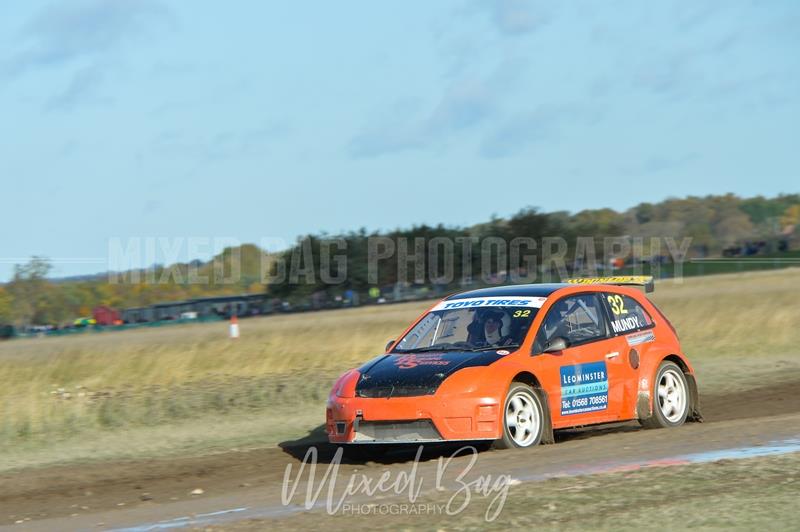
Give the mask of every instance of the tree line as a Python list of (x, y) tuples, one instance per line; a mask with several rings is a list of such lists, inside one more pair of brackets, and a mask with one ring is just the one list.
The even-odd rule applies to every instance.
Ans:
[[(95, 306), (104, 305), (119, 309), (201, 297), (265, 292), (279, 300), (300, 301), (319, 296), (326, 298), (348, 291), (366, 295), (377, 287), (390, 286), (402, 278), (403, 265), (389, 257), (381, 263), (376, 277), (370, 277), (370, 237), (380, 237), (396, 248), (414, 246), (416, 242), (429, 243), (436, 238), (460, 242), (459, 259), (455, 261), (456, 278), (460, 278), (465, 267), (476, 270), (488, 257), (483, 254), (498, 252), (481, 245), (483, 240), (493, 236), (508, 242), (521, 236), (539, 241), (547, 237), (559, 236), (572, 245), (578, 237), (591, 237), (598, 246), (607, 237), (629, 236), (642, 238), (647, 243), (651, 237), (691, 238), (690, 255), (719, 256), (728, 248), (750, 241), (790, 240), (800, 226), (800, 194), (745, 198), (728, 194), (699, 197), (672, 198), (656, 203), (642, 203), (624, 211), (609, 209), (592, 209), (571, 213), (565, 211), (545, 212), (530, 206), (507, 218), (494, 217), (486, 222), (467, 227), (421, 225), (384, 232), (360, 230), (340, 235), (306, 235), (290, 248), (272, 255), (252, 244), (226, 249), (207, 263), (183, 263), (152, 267), (146, 271), (103, 274), (80, 280), (59, 280), (49, 278), (53, 268), (46, 259), (34, 256), (29, 263), (16, 266), (11, 280), (0, 287), (0, 324), (62, 324), (90, 313)], [(337, 280), (293, 276), (277, 270), (298, 268), (301, 273), (326, 268)], [(324, 246), (330, 251), (331, 240), (337, 241), (343, 262), (322, 265)], [(233, 282), (225, 278), (224, 272), (234, 270), (238, 273)], [(192, 282), (192, 270), (206, 280), (202, 283)], [(431, 264), (427, 272), (438, 272), (444, 264)], [(338, 278), (336, 270), (344, 268), (348, 275)], [(434, 276), (428, 275), (422, 282), (435, 284)], [(574, 257), (576, 250), (571, 247), (567, 252), (568, 258)], [(439, 253), (435, 260), (442, 262), (448, 258)], [(658, 251), (643, 249), (644, 254)], [(539, 266), (539, 254), (533, 266)], [(419, 250), (405, 249), (409, 254)]]

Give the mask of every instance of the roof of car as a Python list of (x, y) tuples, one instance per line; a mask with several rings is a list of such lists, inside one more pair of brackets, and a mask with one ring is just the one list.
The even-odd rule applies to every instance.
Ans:
[(557, 290), (574, 285), (563, 283), (543, 283), (541, 284), (523, 284), (484, 288), (455, 294), (445, 299), (449, 300), (478, 297), (515, 297), (520, 296), (547, 297)]

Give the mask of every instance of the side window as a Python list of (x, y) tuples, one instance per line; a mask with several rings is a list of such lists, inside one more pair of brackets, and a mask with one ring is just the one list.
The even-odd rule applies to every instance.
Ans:
[(604, 296), (609, 308), (609, 314), (611, 318), (611, 327), (614, 334), (624, 334), (630, 332), (646, 329), (653, 327), (653, 320), (641, 305), (633, 298), (629, 296), (620, 294), (605, 293)]
[(551, 307), (538, 332), (533, 348), (533, 353), (541, 353), (550, 341), (558, 337), (564, 337), (568, 346), (577, 345), (607, 337), (607, 327), (602, 307), (597, 294), (582, 294), (574, 296), (568, 296), (558, 301)]

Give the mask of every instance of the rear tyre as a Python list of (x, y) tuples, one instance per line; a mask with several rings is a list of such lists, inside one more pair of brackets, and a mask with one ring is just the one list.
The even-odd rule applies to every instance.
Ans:
[(504, 404), (504, 412), (502, 417), (503, 433), (502, 437), (494, 443), (495, 448), (503, 449), (532, 447), (541, 443), (545, 429), (546, 419), (543, 401), (539, 392), (525, 383), (513, 382), (508, 392)]
[(688, 384), (685, 375), (678, 365), (669, 361), (663, 361), (659, 366), (652, 388), (653, 414), (647, 419), (640, 422), (645, 428), (664, 428), (677, 427), (683, 424), (692, 410), (691, 397)]

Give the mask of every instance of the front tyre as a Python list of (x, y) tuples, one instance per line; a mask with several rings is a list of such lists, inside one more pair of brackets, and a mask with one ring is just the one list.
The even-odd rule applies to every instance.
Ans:
[(495, 447), (502, 449), (531, 447), (537, 445), (541, 442), (545, 428), (545, 418), (543, 404), (540, 394), (536, 390), (525, 384), (516, 382), (511, 385), (506, 397), (504, 413), (502, 421), (503, 425), (503, 437), (495, 442)]
[(660, 364), (654, 380), (652, 393), (653, 401), (653, 415), (641, 423), (647, 428), (662, 428), (677, 427), (683, 424), (691, 411), (691, 398), (686, 378), (680, 367), (671, 361), (665, 361)]

